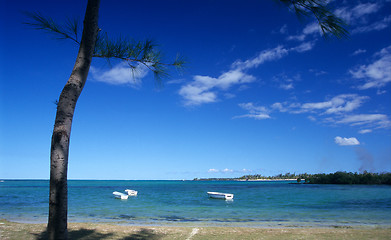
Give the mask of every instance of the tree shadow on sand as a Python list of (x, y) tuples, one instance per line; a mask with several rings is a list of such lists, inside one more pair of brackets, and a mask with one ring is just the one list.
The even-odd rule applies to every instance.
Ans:
[[(78, 230), (69, 230), (68, 233), (68, 238), (71, 240), (79, 240), (77, 239), (90, 240), (88, 239), (95, 240), (115, 239), (124, 240), (158, 240), (162, 238), (164, 236), (161, 234), (157, 234), (152, 231), (154, 230), (144, 229), (144, 228), (139, 230), (138, 232), (130, 234), (129, 236), (123, 237), (116, 237), (114, 233), (101, 233), (95, 230), (82, 228)], [(46, 240), (48, 239), (48, 235), (47, 231), (37, 234), (32, 234), (35, 235), (36, 240)]]
[(121, 239), (124, 240), (148, 240), (146, 239), (154, 240), (158, 240), (162, 238), (164, 236), (155, 233), (151, 230), (147, 229), (142, 229), (136, 233), (134, 233), (124, 238)]

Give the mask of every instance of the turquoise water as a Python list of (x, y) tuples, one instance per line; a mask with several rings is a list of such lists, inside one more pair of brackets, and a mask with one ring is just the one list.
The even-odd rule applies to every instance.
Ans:
[[(69, 180), (69, 209), (68, 213), (70, 222), (108, 222), (121, 224), (152, 225), (231, 226), (252, 226), (256, 227), (301, 226), (378, 226), (391, 227), (391, 186), (363, 185), (319, 185), (291, 184), (287, 182), (258, 182), (218, 181), (203, 182), (199, 181), (113, 181)], [(49, 182), (45, 180), (6, 180), (0, 183), (0, 218), (23, 222), (46, 222), (48, 214), (48, 202)], [(231, 193), (235, 194), (233, 202), (208, 198), (206, 191), (215, 191)], [(112, 194), (113, 190), (123, 192), (126, 188), (137, 190), (139, 194), (126, 200), (115, 199)]]

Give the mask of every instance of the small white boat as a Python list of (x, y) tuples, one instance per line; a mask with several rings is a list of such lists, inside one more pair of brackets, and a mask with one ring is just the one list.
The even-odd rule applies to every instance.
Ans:
[(128, 195), (120, 192), (115, 191), (114, 193), (113, 191), (113, 195), (116, 197), (114, 198), (127, 199), (128, 199)]
[(234, 196), (234, 194), (227, 193), (213, 192), (208, 192), (206, 193), (210, 196), (208, 197), (219, 199), (232, 200)]
[(125, 192), (127, 192), (128, 196), (137, 196), (138, 192), (134, 190), (126, 189)]

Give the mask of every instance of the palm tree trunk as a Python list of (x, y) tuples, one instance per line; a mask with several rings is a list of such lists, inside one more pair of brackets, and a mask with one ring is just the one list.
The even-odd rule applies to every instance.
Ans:
[(83, 32), (79, 50), (73, 70), (69, 79), (62, 91), (58, 102), (55, 123), (53, 132), (51, 145), (50, 166), (50, 185), (49, 202), (48, 235), (49, 239), (67, 239), (67, 226), (68, 192), (67, 181), (68, 159), (70, 136), (73, 117), (77, 101), (85, 84), (88, 74), (95, 46), (97, 35), (99, 30), (98, 25), (98, 17), (100, 0), (88, 0), (84, 22)]

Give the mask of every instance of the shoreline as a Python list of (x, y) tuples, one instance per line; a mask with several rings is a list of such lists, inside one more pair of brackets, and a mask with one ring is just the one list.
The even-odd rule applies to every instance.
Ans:
[[(72, 219), (68, 218), (68, 224), (96, 224), (135, 227), (168, 227), (201, 228), (205, 227), (228, 228), (243, 228), (266, 229), (277, 229), (281, 228), (292, 229), (303, 229), (307, 228), (326, 229), (375, 229), (373, 228), (382, 229), (391, 229), (391, 224), (373, 222), (359, 223), (340, 221), (314, 221), (310, 222), (298, 221), (290, 221), (286, 220), (276, 221), (272, 220), (258, 221), (238, 222), (234, 221), (221, 222), (211, 221), (181, 221), (180, 219), (176, 220), (166, 221), (152, 220), (148, 221), (128, 220), (115, 219), (107, 220), (79, 219), (80, 218)], [(47, 218), (38, 220), (9, 218), (3, 216), (0, 220), (0, 224), (2, 221), (20, 224), (31, 224), (36, 225), (47, 224)]]
[[(326, 228), (309, 227), (301, 228), (295, 227), (265, 228), (243, 227), (219, 227), (207, 226), (203, 227), (185, 226), (143, 226), (121, 225), (106, 223), (72, 223), (68, 223), (69, 238), (72, 239), (165, 239), (190, 239), (194, 240), (199, 239), (292, 239), (350, 239), (354, 240), (367, 239), (389, 239), (391, 235), (391, 227), (385, 228), (372, 227), (370, 228), (352, 228), (348, 227)], [(41, 224), (21, 223), (13, 222), (2, 219), (0, 222), (0, 238), (5, 240), (22, 239), (44, 239), (46, 235), (46, 224), (40, 223)]]

